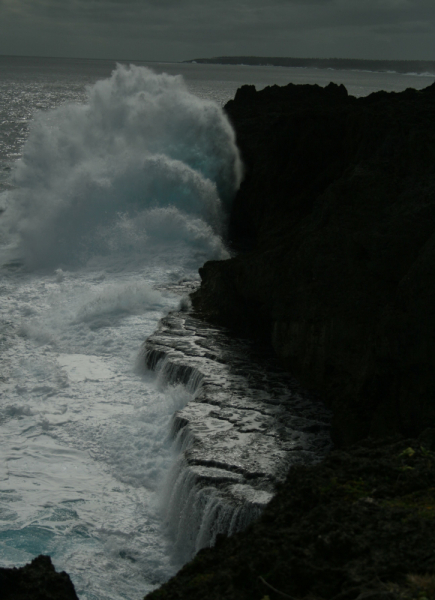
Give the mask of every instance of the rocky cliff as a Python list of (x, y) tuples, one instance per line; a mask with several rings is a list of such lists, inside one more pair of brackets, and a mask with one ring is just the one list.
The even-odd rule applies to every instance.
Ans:
[(321, 392), (334, 414), (334, 435), (337, 445), (347, 446), (367, 436), (380, 437), (396, 432), (409, 436), (418, 435), (435, 417), (435, 84), (421, 91), (409, 89), (401, 93), (378, 92), (363, 98), (350, 97), (344, 87), (331, 84), (324, 89), (316, 85), (272, 87), (257, 92), (253, 86), (243, 86), (225, 107), (236, 131), (246, 170), (245, 178), (235, 200), (229, 226), (231, 239), (243, 251), (228, 261), (206, 263), (201, 270), (202, 286), (193, 296), (194, 308), (208, 319), (271, 343), (283, 365), (306, 386)]

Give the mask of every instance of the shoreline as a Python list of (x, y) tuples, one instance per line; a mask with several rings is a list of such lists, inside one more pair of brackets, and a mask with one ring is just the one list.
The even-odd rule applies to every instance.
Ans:
[(238, 56), (223, 56), (212, 58), (198, 58), (190, 60), (182, 61), (183, 63), (233, 65), (236, 66), (272, 66), (292, 68), (310, 68), (328, 70), (369, 72), (374, 73), (390, 72), (405, 75), (435, 76), (435, 61), (411, 60), (382, 60), (362, 59), (310, 58), (272, 57)]

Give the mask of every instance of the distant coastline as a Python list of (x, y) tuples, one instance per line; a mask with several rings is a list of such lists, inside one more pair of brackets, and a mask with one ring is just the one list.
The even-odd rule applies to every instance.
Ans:
[(182, 62), (187, 63), (238, 65), (263, 66), (275, 66), (299, 68), (310, 68), (344, 70), (355, 70), (377, 72), (388, 72), (424, 74), (435, 74), (435, 61), (401, 60), (385, 60), (351, 59), (331, 58), (327, 59), (319, 58), (264, 57), (252, 56), (222, 56), (224, 57), (204, 58), (198, 58)]

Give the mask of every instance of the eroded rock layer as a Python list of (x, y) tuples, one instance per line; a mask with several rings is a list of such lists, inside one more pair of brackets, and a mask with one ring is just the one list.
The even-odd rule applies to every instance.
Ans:
[(193, 297), (194, 307), (207, 318), (271, 343), (285, 368), (306, 386), (320, 391), (332, 409), (334, 440), (344, 446), (370, 435), (380, 437), (395, 431), (413, 437), (435, 420), (435, 108), (435, 84), (421, 91), (409, 89), (401, 93), (379, 92), (363, 98), (350, 97), (343, 86), (289, 86), (281, 88), (275, 86), (256, 92), (253, 86), (243, 86), (225, 108), (235, 128), (247, 172), (236, 199), (230, 222), (231, 237), (246, 250), (228, 261), (206, 263), (201, 271), (202, 287)]
[(156, 370), (162, 385), (183, 386), (191, 395), (188, 403), (175, 414), (172, 433), (181, 455), (167, 486), (165, 511), (180, 553), (188, 557), (202, 547), (213, 543), (219, 533), (229, 534), (242, 529), (259, 514), (275, 493), (276, 485), (284, 480), (290, 465), (317, 463), (330, 448), (329, 427), (330, 415), (321, 402), (309, 397), (294, 380), (275, 364), (276, 360), (246, 341), (230, 337), (225, 330), (205, 323), (184, 312), (170, 314), (162, 320), (158, 329), (147, 341), (144, 347), (144, 359), (148, 368)]

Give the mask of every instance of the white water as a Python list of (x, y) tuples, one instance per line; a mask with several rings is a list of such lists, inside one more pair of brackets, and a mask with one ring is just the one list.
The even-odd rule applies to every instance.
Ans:
[(225, 209), (240, 181), (240, 163), (231, 128), (217, 105), (190, 95), (181, 78), (155, 74), (143, 67), (118, 67), (111, 78), (90, 87), (86, 105), (68, 105), (37, 115), (20, 161), (13, 167), (12, 189), (2, 194), (2, 255), (1, 314), (3, 351), (0, 390), (0, 564), (21, 565), (40, 553), (50, 553), (57, 568), (69, 570), (81, 599), (106, 598), (139, 598), (173, 573), (177, 566), (170, 544), (162, 532), (159, 490), (174, 460), (168, 439), (170, 416), (188, 400), (185, 390), (171, 387), (163, 392), (136, 364), (140, 347), (165, 312), (179, 306), (180, 298), (154, 286), (194, 277), (205, 259), (228, 256), (220, 237), (223, 232)]
[[(96, 79), (108, 76), (112, 67), (102, 61), (75, 61), (8, 59), (0, 60), (0, 186), (0, 206), (7, 209), (1, 217), (0, 345), (2, 349), (0, 381), (0, 564), (19, 566), (42, 552), (51, 555), (57, 568), (69, 571), (81, 600), (137, 599), (170, 576), (180, 564), (172, 560), (189, 536), (201, 540), (213, 539), (213, 521), (220, 518), (213, 494), (202, 488), (201, 495), (188, 502), (192, 473), (182, 470), (168, 442), (171, 415), (190, 398), (182, 387), (165, 388), (135, 367), (140, 347), (165, 312), (179, 305), (180, 298), (168, 293), (162, 284), (197, 277), (197, 269), (206, 259), (226, 256), (220, 236), (225, 227), (225, 208), (241, 176), (232, 133), (218, 106), (191, 95), (180, 78), (155, 75), (141, 68), (119, 69), (113, 77), (94, 85)], [(293, 69), (183, 65), (190, 91), (223, 104), (242, 83), (266, 84), (343, 82), (353, 94), (362, 95), (381, 88), (394, 89), (432, 84), (433, 78), (413, 78), (392, 74), (343, 73)], [(176, 519), (181, 506), (191, 507), (175, 539), (164, 536), (163, 519)], [(181, 65), (156, 65), (161, 70), (180, 73)], [(84, 94), (84, 83), (92, 86)]]
[(140, 597), (149, 586), (167, 578), (175, 568), (169, 561), (171, 552), (162, 537), (156, 492), (172, 461), (167, 435), (170, 417), (185, 399), (183, 395), (160, 393), (151, 382), (133, 371), (140, 344), (153, 330), (164, 311), (178, 305), (178, 299), (160, 294), (143, 282), (148, 273), (138, 270), (120, 274), (82, 269), (73, 273), (65, 273), (59, 283), (59, 274), (47, 275), (22, 274), (5, 281), (3, 288), (2, 317), (12, 323), (7, 331), (7, 345), (3, 354), (4, 382), (0, 387), (2, 405), (0, 483), (1, 514), (0, 555), (2, 564), (22, 564), (42, 552), (51, 554), (57, 567), (71, 572), (81, 598), (117, 597)]

